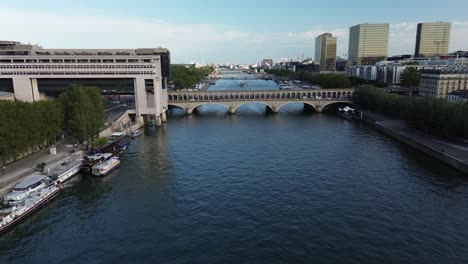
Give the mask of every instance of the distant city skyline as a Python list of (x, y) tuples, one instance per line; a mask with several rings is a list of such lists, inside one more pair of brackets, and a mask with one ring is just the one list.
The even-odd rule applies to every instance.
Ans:
[(357, 24), (366, 23), (390, 23), (390, 31), (388, 55), (414, 54), (417, 27), (417, 23), (443, 21), (452, 23), (449, 51), (468, 50), (468, 19), (463, 11), (468, 9), (468, 1), (451, 1), (451, 5), (438, 1), (425, 1), (424, 5), (396, 0), (391, 3), (378, 3), (371, 1), (328, 3), (299, 0), (287, 2), (276, 0), (251, 2), (246, 0), (241, 0), (230, 3), (226, 2), (207, 0), (194, 3), (178, 0), (170, 1), (139, 1), (137, 5), (127, 1), (102, 1), (96, 2), (88, 0), (78, 2), (45, 0), (39, 3), (32, 1), (22, 1), (10, 2), (0, 0), (0, 25), (0, 36), (0, 40), (12, 40), (42, 45), (47, 48), (117, 48), (164, 47), (170, 49), (173, 63), (193, 62), (246, 64), (260, 62), (265, 58), (272, 58), (275, 62), (281, 58), (314, 58), (315, 50), (315, 38), (327, 31), (337, 37), (337, 56), (345, 58), (348, 53), (349, 28)]

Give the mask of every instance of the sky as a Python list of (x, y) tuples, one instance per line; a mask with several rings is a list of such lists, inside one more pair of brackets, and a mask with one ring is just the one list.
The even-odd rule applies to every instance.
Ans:
[(410, 54), (414, 53), (417, 23), (441, 21), (452, 22), (452, 29), (450, 51), (461, 50), (468, 50), (468, 0), (397, 0), (387, 1), (369, 0), (349, 1), (331, 0), (327, 1), (303, 0), (165, 0), (81, 0), (60, 0), (22, 1), (0, 0), (0, 40), (13, 40), (40, 45), (46, 48), (122, 48), (165, 47), (171, 51), (171, 59), (173, 63), (203, 62), (208, 63), (236, 63), (243, 64), (259, 62), (262, 58), (272, 58), (276, 61), (281, 58), (313, 57), (315, 46), (315, 38), (322, 33), (329, 32), (338, 37), (337, 55), (343, 57), (347, 55), (349, 27), (362, 23), (390, 23), (389, 55)]

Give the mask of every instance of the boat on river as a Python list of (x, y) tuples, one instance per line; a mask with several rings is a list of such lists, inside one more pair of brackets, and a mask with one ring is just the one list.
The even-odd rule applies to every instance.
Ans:
[(114, 156), (113, 153), (97, 153), (93, 155), (88, 155), (84, 157), (84, 159), (83, 163), (81, 167), (83, 172), (87, 173), (91, 173), (92, 171), (92, 167), (97, 164), (100, 163), (101, 163), (109, 159)]
[(71, 178), (79, 172), (81, 168), (82, 164), (82, 159), (78, 159), (63, 163), (58, 167), (52, 171), (52, 173), (48, 176), (53, 180), (59, 183), (66, 181)]
[(25, 199), (32, 193), (41, 189), (48, 185), (50, 180), (47, 176), (43, 175), (33, 175), (23, 180), (14, 186), (12, 190), (7, 194), (6, 194), (4, 198), (4, 202), (10, 204), (16, 204), (20, 203)]
[(4, 233), (15, 225), (34, 212), (49, 202), (58, 195), (61, 190), (59, 186), (54, 185), (50, 185), (37, 191), (30, 193), (26, 199), (20, 203), (1, 210), (0, 211), (0, 233)]
[(136, 130), (132, 132), (130, 136), (130, 137), (134, 138), (141, 135), (141, 131), (140, 130)]
[(120, 163), (120, 159), (119, 161), (118, 157), (111, 157), (111, 158), (101, 163), (97, 164), (92, 167), (92, 172), (91, 172), (94, 176), (98, 176), (101, 177), (105, 176), (115, 169), (116, 168), (117, 168)]

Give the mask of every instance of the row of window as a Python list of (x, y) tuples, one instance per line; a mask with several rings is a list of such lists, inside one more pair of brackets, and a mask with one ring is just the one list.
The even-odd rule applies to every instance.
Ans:
[(152, 63), (154, 59), (0, 59), (0, 63)]
[(25, 72), (0, 72), (0, 75), (154, 75), (155, 73), (151, 71), (131, 71), (133, 72), (126, 71), (118, 72), (112, 71), (90, 72), (45, 72), (47, 71), (41, 72), (29, 72), (23, 71)]
[(117, 69), (140, 68), (156, 68), (156, 66), (152, 65), (0, 65), (0, 69), (112, 69), (119, 68)]

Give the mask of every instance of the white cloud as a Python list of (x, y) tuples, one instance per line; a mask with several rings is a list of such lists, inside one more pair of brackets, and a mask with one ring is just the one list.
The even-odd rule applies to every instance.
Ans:
[[(338, 37), (338, 57), (347, 54), (349, 29), (345, 27), (341, 28), (327, 28), (323, 26), (311, 27), (311, 29), (303, 32), (252, 33), (238, 30), (228, 30), (219, 25), (201, 24), (176, 24), (158, 20), (133, 19), (122, 17), (104, 17), (81, 15), (67, 15), (35, 12), (6, 8), (0, 8), (0, 35), (3, 39), (37, 43), (47, 48), (122, 48), (155, 47), (161, 46), (169, 48), (174, 62), (185, 62), (205, 58), (205, 61), (246, 63), (257, 61), (265, 57), (277, 58), (286, 56), (297, 57), (302, 53), (309, 57), (314, 54), (315, 37), (325, 32), (329, 32)], [(391, 25), (389, 54), (412, 54), (414, 50), (416, 30), (416, 23), (405, 22)], [(453, 22), (452, 29), (451, 50), (468, 49), (466, 38), (468, 34), (468, 22)]]

